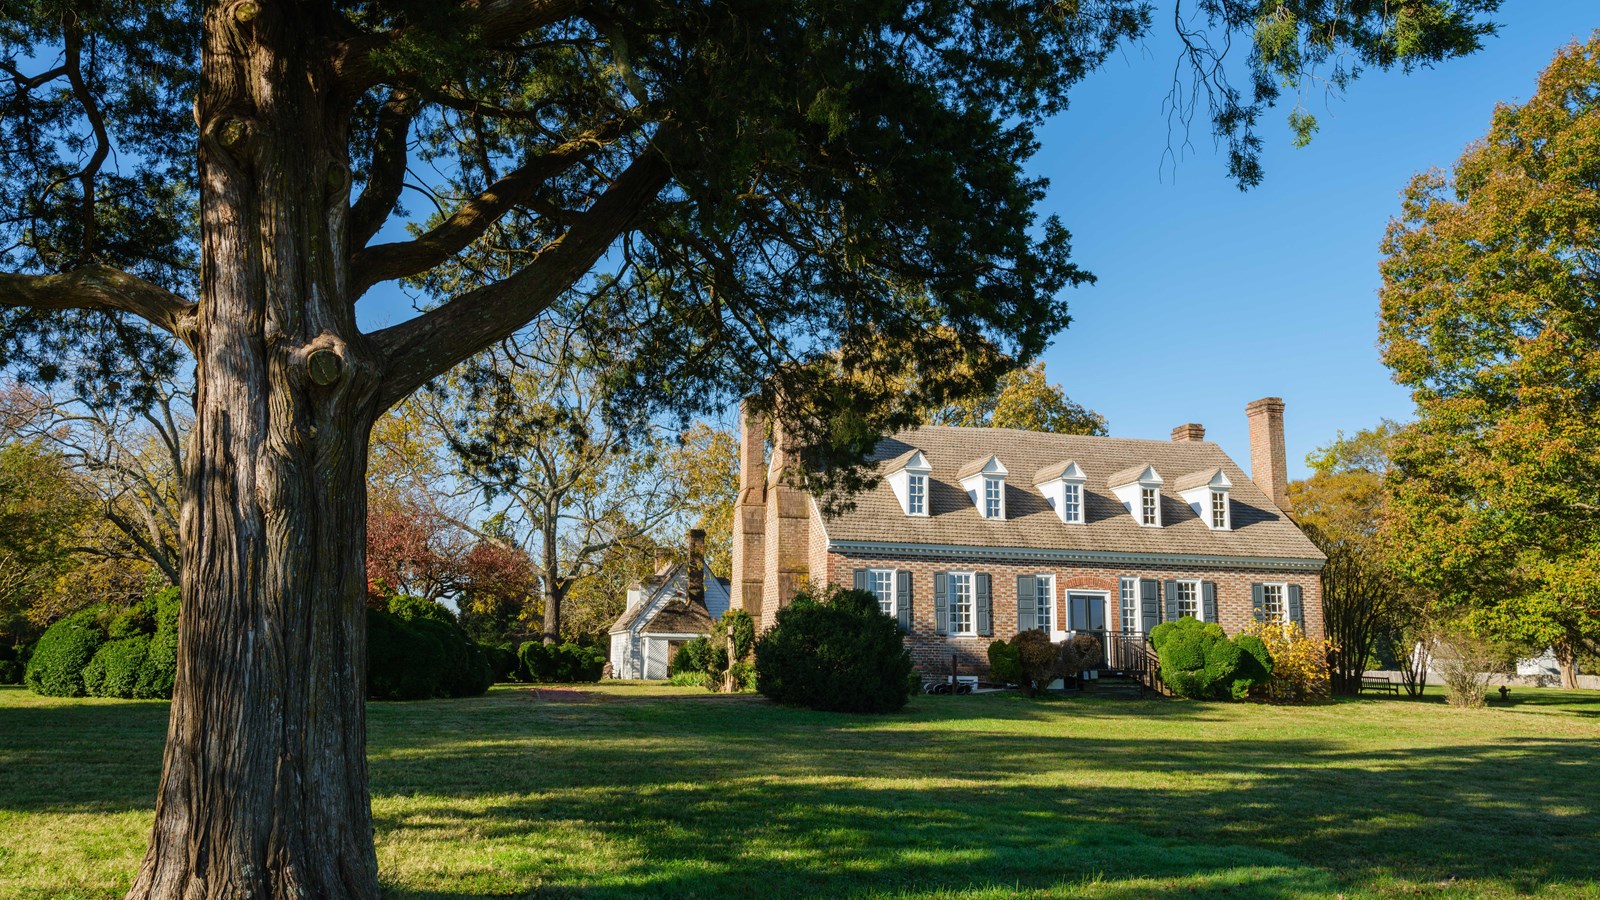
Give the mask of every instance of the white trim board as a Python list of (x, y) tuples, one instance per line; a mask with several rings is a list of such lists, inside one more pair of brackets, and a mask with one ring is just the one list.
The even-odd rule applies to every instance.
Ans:
[(1155, 566), (1321, 572), (1324, 560), (1297, 558), (1245, 557), (1187, 554), (1163, 554), (1054, 549), (988, 547), (860, 541), (831, 541), (827, 543), (827, 551), (848, 555), (938, 558), (955, 558), (1101, 564), (1129, 566)]

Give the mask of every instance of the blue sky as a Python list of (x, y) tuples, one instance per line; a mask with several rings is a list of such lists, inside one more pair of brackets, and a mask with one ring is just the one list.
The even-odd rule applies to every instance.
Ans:
[(1411, 73), (1368, 71), (1341, 100), (1307, 99), (1322, 128), (1307, 148), (1294, 149), (1281, 105), (1264, 121), (1266, 182), (1243, 194), (1226, 178), (1225, 157), (1214, 150), (1207, 121), (1196, 122), (1187, 156), (1163, 165), (1167, 126), (1162, 107), (1178, 52), (1169, 26), (1158, 26), (1145, 46), (1128, 48), (1072, 93), (1072, 107), (1047, 127), (1034, 169), (1052, 181), (1045, 211), (1058, 214), (1074, 235), (1074, 257), (1100, 281), (1068, 293), (1073, 322), (1044, 355), (1048, 374), (1077, 401), (1104, 413), (1115, 436), (1166, 438), (1174, 425), (1194, 420), (1248, 469), (1247, 402), (1260, 396), (1283, 396), (1291, 477), (1305, 476), (1304, 455), (1336, 434), (1412, 414), (1408, 393), (1392, 382), (1376, 351), (1379, 242), (1407, 181), (1417, 171), (1451, 165), (1467, 143), (1485, 134), (1496, 103), (1530, 97), (1538, 74), (1560, 47), (1600, 26), (1600, 5), (1593, 0), (1510, 0), (1500, 14), (1501, 32), (1472, 57)]

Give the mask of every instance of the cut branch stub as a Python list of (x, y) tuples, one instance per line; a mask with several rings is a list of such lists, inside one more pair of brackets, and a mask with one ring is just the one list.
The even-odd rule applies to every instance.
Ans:
[(343, 372), (343, 359), (334, 349), (323, 347), (312, 350), (307, 356), (307, 365), (311, 381), (320, 386), (328, 386), (339, 380)]
[(233, 7), (233, 17), (239, 24), (249, 24), (259, 15), (260, 7), (252, 0), (244, 0)]

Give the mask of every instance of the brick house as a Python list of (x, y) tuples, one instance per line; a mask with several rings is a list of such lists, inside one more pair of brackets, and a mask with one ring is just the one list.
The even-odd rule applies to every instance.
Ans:
[(1058, 641), (1077, 631), (1099, 632), (1106, 641), (1138, 640), (1158, 623), (1187, 615), (1219, 623), (1232, 634), (1265, 617), (1298, 622), (1315, 638), (1323, 635), (1319, 573), (1326, 558), (1289, 519), (1282, 400), (1268, 397), (1249, 404), (1252, 476), (1248, 476), (1194, 423), (1175, 428), (1169, 441), (1062, 435), (1003, 429), (926, 426), (882, 440), (873, 456), (881, 480), (842, 515), (825, 516), (811, 497), (779, 477), (788, 465), (780, 429), (774, 429), (768, 454), (768, 428), (746, 416), (741, 426), (740, 490), (735, 513), (731, 605), (750, 611), (760, 629), (805, 585), (835, 583), (869, 589), (902, 625), (917, 668), (926, 676), (949, 671), (953, 661), (966, 673), (987, 670), (987, 644), (1030, 628), (1045, 629)]

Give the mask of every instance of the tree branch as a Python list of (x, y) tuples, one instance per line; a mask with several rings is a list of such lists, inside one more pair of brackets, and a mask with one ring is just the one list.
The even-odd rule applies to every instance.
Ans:
[(83, 75), (81, 61), (82, 27), (76, 13), (68, 13), (64, 42), (66, 62), (64, 67), (74, 95), (83, 109), (94, 136), (95, 148), (91, 156), (77, 176), (80, 181), (82, 196), (80, 213), (83, 232), (83, 242), (79, 252), (79, 263), (85, 262), (94, 255), (98, 238), (96, 218), (96, 177), (111, 149), (111, 143), (100, 108)]
[(196, 305), (153, 283), (118, 269), (101, 265), (89, 265), (62, 274), (36, 275), (0, 273), (0, 306), (42, 309), (87, 309), (130, 312), (175, 335), (193, 348), (196, 310)]
[[(514, 37), (549, 26), (577, 15), (583, 6), (583, 0), (467, 0), (459, 5), (451, 21), (463, 34), (473, 32), (486, 45), (493, 46)], [(333, 54), (335, 74), (354, 96), (389, 78), (400, 73), (386, 71), (376, 59), (386, 50), (415, 30), (415, 26), (407, 26), (382, 34), (364, 33), (340, 43)]]
[(397, 89), (391, 93), (379, 112), (371, 164), (365, 188), (352, 207), (350, 217), (350, 247), (362, 248), (377, 234), (393, 209), (402, 191), (408, 160), (408, 145), (410, 126), (416, 111), (416, 101), (408, 91)]
[(443, 262), (469, 245), (514, 207), (529, 202), (541, 186), (638, 125), (638, 120), (616, 119), (533, 158), (517, 169), (497, 180), (481, 194), (469, 200), (437, 226), (414, 240), (382, 244), (357, 250), (351, 259), (351, 297), (359, 299), (373, 284), (422, 272)]

